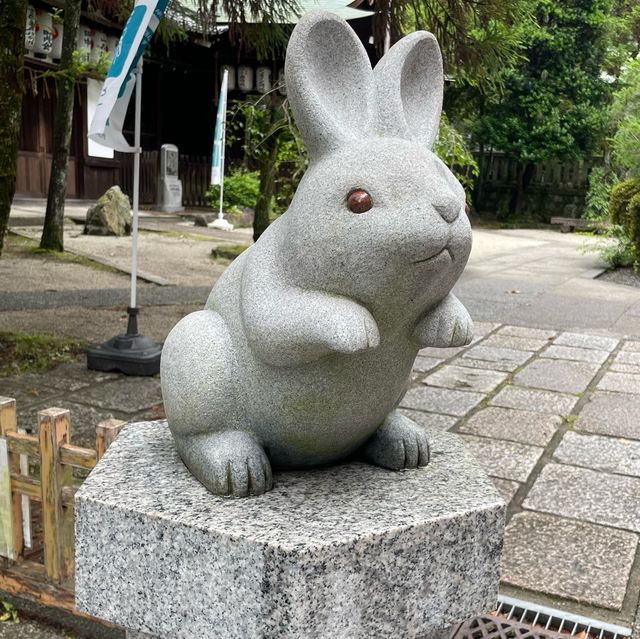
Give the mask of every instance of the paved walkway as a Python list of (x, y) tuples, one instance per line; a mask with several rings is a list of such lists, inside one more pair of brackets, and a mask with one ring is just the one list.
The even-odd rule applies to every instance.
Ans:
[[(596, 255), (577, 251), (585, 238), (545, 231), (475, 231), (472, 260), (455, 290), (476, 320), (476, 342), (464, 349), (424, 349), (416, 361), (413, 386), (403, 400), (403, 410), (419, 421), (460, 433), (509, 503), (502, 587), (503, 593), (628, 626), (634, 623), (640, 592), (640, 386), (640, 290), (593, 279), (602, 267)], [(42, 260), (37, 256), (16, 255), (0, 261), (0, 275), (19, 272), (0, 296), (0, 328), (44, 330), (98, 340), (108, 337), (122, 326), (129, 277), (121, 273), (98, 271), (85, 264), (59, 266), (47, 264), (47, 279), (43, 283), (41, 261), (19, 271), (25, 259)], [(80, 361), (43, 373), (0, 380), (0, 393), (17, 397), (20, 425), (33, 429), (38, 410), (55, 404), (71, 408), (73, 442), (90, 446), (96, 422), (111, 415), (132, 421), (163, 416), (158, 380), (88, 372)], [(142, 311), (144, 330), (160, 340), (179, 317), (200, 306), (218, 272), (207, 262), (210, 271), (191, 280), (201, 258), (191, 254), (209, 250), (215, 239), (189, 239), (179, 246), (171, 228), (159, 220), (159, 230), (170, 230), (163, 236), (142, 233), (145, 240), (183, 257), (172, 262), (172, 286), (141, 285), (141, 296), (151, 305)], [(102, 238), (91, 250), (120, 252), (113, 238)]]

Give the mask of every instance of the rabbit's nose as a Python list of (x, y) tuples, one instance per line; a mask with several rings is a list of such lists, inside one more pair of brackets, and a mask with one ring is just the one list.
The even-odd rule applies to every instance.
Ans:
[(433, 207), (446, 222), (451, 223), (456, 220), (461, 211), (460, 203), (453, 197), (444, 196), (436, 199), (433, 203)]

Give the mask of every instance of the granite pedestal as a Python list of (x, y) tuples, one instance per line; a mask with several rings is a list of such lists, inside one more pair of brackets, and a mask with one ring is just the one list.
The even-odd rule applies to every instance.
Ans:
[(318, 469), (274, 474), (274, 490), (256, 498), (232, 499), (213, 496), (190, 473), (179, 458), (165, 422), (143, 422), (127, 426), (76, 495), (76, 602), (79, 610), (129, 628), (131, 636), (191, 639), (318, 638), (355, 639), (440, 637), (454, 623), (495, 607), (504, 524), (504, 503), (457, 436), (430, 430), (431, 462), (427, 467), (398, 473), (355, 462)]

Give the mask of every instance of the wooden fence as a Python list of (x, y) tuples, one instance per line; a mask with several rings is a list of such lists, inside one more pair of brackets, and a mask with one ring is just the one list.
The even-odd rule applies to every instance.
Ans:
[[(588, 177), (592, 168), (603, 164), (603, 157), (594, 156), (581, 161), (546, 161), (537, 164), (523, 201), (523, 213), (547, 222), (552, 216), (580, 217), (583, 209), (585, 196), (588, 189)], [(506, 214), (517, 182), (518, 164), (516, 160), (501, 152), (492, 150), (477, 158), (482, 168), (475, 187), (474, 204), (479, 212)]]
[(82, 480), (73, 476), (73, 469), (91, 470), (115, 438), (125, 422), (114, 420), (102, 421), (96, 428), (96, 450), (73, 445), (70, 440), (70, 412), (64, 409), (52, 408), (38, 412), (39, 431), (36, 437), (17, 429), (16, 404), (15, 399), (0, 397), (0, 556), (4, 558), (0, 574), (0, 590), (48, 605), (76, 613), (73, 592), (74, 558), (74, 495)]
[[(182, 182), (183, 194), (183, 206), (190, 208), (208, 207), (208, 204), (204, 196), (209, 187), (211, 166), (211, 156), (203, 156), (185, 155), (181, 154), (179, 160), (179, 178)], [(140, 203), (144, 205), (153, 205), (157, 203), (158, 182), (160, 167), (160, 157), (158, 151), (143, 151), (141, 155), (140, 180)], [(121, 170), (119, 183), (123, 191), (131, 197), (132, 192), (133, 154), (118, 154)]]

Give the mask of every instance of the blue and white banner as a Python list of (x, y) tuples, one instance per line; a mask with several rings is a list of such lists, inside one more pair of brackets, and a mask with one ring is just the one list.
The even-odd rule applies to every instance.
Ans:
[(226, 121), (227, 97), (228, 75), (228, 70), (224, 69), (217, 111), (214, 139), (212, 158), (211, 177), (210, 185), (217, 185), (223, 182), (224, 162), (225, 129)]
[(122, 152), (135, 152), (134, 147), (130, 146), (123, 135), (122, 130), (129, 102), (135, 86), (135, 69), (149, 42), (170, 0), (136, 0), (134, 8), (126, 24), (118, 45), (117, 49), (99, 98), (89, 132), (89, 138), (100, 144)]

